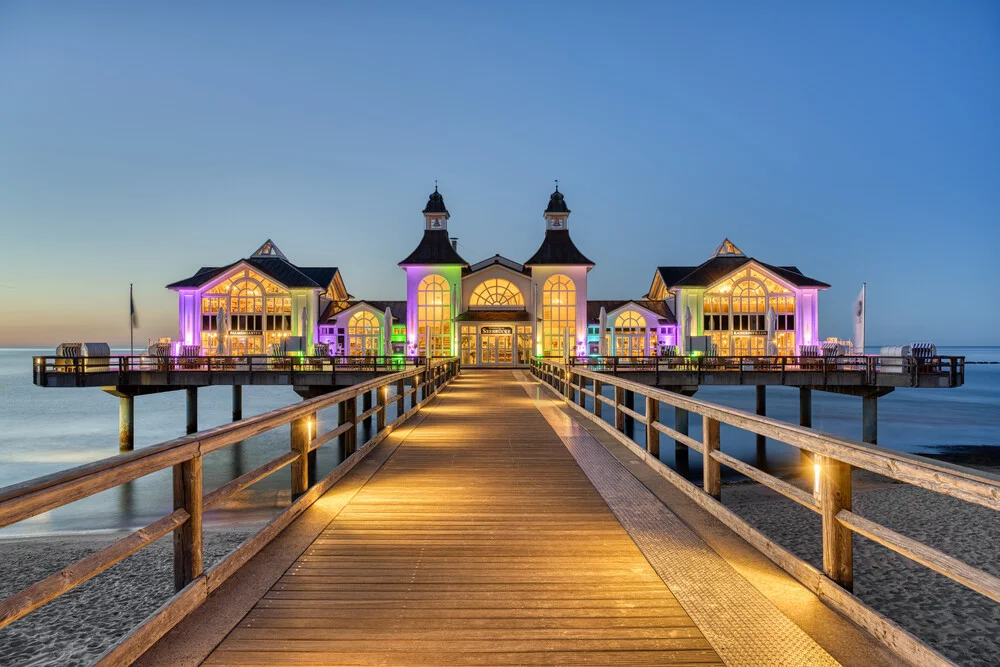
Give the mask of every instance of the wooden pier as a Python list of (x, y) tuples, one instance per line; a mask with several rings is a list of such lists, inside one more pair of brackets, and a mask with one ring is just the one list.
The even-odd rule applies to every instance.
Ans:
[[(1000, 480), (973, 471), (842, 439), (586, 369), (537, 360), (530, 371), (459, 371), (457, 361), (447, 360), (379, 378), (293, 406), (0, 491), (0, 527), (171, 466), (175, 468), (175, 511), (167, 517), (0, 603), (1, 628), (137, 551), (159, 536), (174, 531), (177, 595), (103, 656), (100, 664), (302, 664), (865, 664), (948, 664), (944, 658), (852, 595), (852, 534), (859, 533), (999, 602), (1000, 580), (851, 512), (850, 469), (860, 468), (999, 511)], [(678, 489), (712, 521), (746, 540), (755, 558), (790, 574), (786, 590), (796, 587), (828, 606), (824, 636), (813, 636), (776, 606), (752, 580), (701, 539), (697, 524), (683, 521), (629, 470), (642, 465)], [(820, 571), (773, 543), (719, 503), (721, 465), (727, 465), (822, 515), (823, 567)], [(290, 464), (294, 502), (262, 531), (206, 572), (201, 565), (201, 515), (204, 509)], [(814, 494), (730, 457), (719, 437), (721, 423), (781, 441), (809, 452), (822, 481)], [(201, 457), (245, 438), (291, 424), (289, 453), (213, 490), (202, 489)], [(658, 460), (660, 434), (702, 454), (707, 461), (701, 486), (692, 485)], [(295, 520), (320, 498), (331, 515), (294, 555), (268, 551), (273, 538), (304, 528)], [(310, 480), (310, 452), (338, 438), (348, 458), (322, 480)], [(679, 407), (705, 421), (701, 441), (659, 422), (661, 405)], [(342, 423), (314, 436), (308, 426), (316, 410), (345, 405)], [(247, 602), (245, 588), (226, 585), (245, 566), (261, 593)], [(623, 433), (625, 416), (646, 428), (647, 447), (639, 447)], [(354, 441), (357, 423), (378, 416), (378, 430), (366, 444)], [(383, 408), (392, 401), (405, 402), (399, 418), (386, 424)], [(637, 410), (625, 407), (625, 392), (642, 397)], [(268, 558), (291, 556), (286, 565), (268, 570)], [(371, 409), (357, 408), (365, 394), (376, 398)], [(601, 384), (614, 386), (614, 400), (601, 395)], [(596, 399), (591, 410), (580, 407), (586, 395)], [(611, 424), (594, 415), (613, 410)]]

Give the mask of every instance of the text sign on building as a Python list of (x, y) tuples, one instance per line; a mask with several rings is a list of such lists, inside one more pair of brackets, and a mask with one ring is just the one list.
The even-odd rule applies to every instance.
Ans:
[(766, 336), (768, 332), (764, 331), (732, 331), (733, 336)]
[(512, 327), (504, 327), (490, 326), (488, 327), (483, 327), (480, 329), (480, 333), (485, 335), (508, 334), (514, 333)]

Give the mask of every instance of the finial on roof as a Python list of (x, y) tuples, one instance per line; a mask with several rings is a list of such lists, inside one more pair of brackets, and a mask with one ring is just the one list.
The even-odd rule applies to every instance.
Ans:
[(558, 179), (555, 179), (555, 191), (558, 192), (558, 183), (559, 183)]
[(435, 186), (435, 192), (438, 192), (438, 181), (436, 178), (434, 182)]

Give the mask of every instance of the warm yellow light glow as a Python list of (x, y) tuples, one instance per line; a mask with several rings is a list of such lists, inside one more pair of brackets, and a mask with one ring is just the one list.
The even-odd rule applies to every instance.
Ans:
[(814, 497), (818, 499), (820, 496), (821, 470), (820, 464), (816, 463), (814, 466)]

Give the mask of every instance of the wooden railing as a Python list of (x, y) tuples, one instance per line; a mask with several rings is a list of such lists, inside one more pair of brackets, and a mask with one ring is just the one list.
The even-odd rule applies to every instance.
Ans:
[[(699, 400), (591, 370), (588, 366), (532, 359), (532, 373), (563, 396), (570, 407), (595, 422), (705, 510), (711, 513), (835, 608), (849, 616), (905, 658), (921, 664), (936, 664), (943, 659), (901, 628), (862, 603), (850, 593), (853, 586), (853, 533), (858, 533), (993, 600), (1000, 603), (1000, 578), (852, 512), (851, 470), (858, 468), (1000, 512), (1000, 477), (819, 432), (758, 415)], [(769, 539), (721, 503), (721, 466), (727, 466), (822, 516), (822, 572)], [(725, 424), (791, 445), (808, 454), (813, 463), (816, 482), (812, 493), (723, 452), (719, 425)], [(703, 455), (703, 478), (700, 488), (658, 460), (661, 434)], [(695, 439), (658, 421), (660, 402), (703, 417), (702, 440)], [(645, 448), (624, 433), (626, 416), (645, 426)], [(626, 405), (626, 392), (643, 397), (644, 411), (640, 412)], [(603, 405), (612, 409), (612, 424), (602, 419)], [(604, 386), (614, 386), (614, 399), (602, 395)], [(592, 411), (584, 408), (587, 395), (594, 401)]]
[[(104, 656), (101, 664), (128, 664), (201, 602), (360, 461), (374, 447), (410, 417), (444, 385), (458, 374), (458, 360), (450, 359), (415, 367), (217, 428), (0, 489), (0, 527), (7, 526), (172, 466), (174, 512), (0, 602), (0, 629), (85, 582), (173, 530), (174, 536), (174, 575), (177, 594)], [(209, 570), (203, 571), (202, 520), (203, 512), (290, 464), (292, 503), (253, 536)], [(290, 451), (207, 493), (203, 490), (202, 459), (207, 454), (287, 424), (291, 425)], [(317, 448), (339, 436), (345, 459), (321, 481), (309, 484)], [(342, 405), (340, 425), (328, 431), (314, 434), (316, 411)], [(374, 415), (378, 428), (367, 442), (357, 447), (357, 426)], [(374, 390), (378, 400), (372, 408), (358, 414), (356, 398)], [(395, 401), (397, 418), (386, 425), (386, 406)]]
[[(779, 356), (591, 356), (569, 358), (570, 366), (581, 366), (590, 370), (613, 373), (628, 372), (651, 372), (655, 373), (684, 372), (702, 373), (717, 372), (772, 372), (793, 374), (803, 372), (829, 374), (850, 372), (864, 373), (868, 382), (874, 384), (879, 374), (890, 374), (907, 376), (915, 386), (921, 375), (931, 375), (949, 378), (949, 386), (964, 385), (965, 357), (956, 356), (914, 357), (896, 357), (856, 355), (821, 357), (817, 356)], [(546, 358), (546, 361), (561, 362), (563, 358)]]
[(49, 373), (70, 374), (81, 374), (115, 372), (122, 374), (130, 372), (183, 371), (219, 372), (226, 371), (260, 372), (297, 372), (378, 371), (392, 372), (427, 365), (426, 357), (376, 356), (286, 356), (276, 357), (260, 355), (230, 356), (180, 356), (115, 355), (107, 357), (68, 357), (40, 356), (32, 358), (36, 385)]

